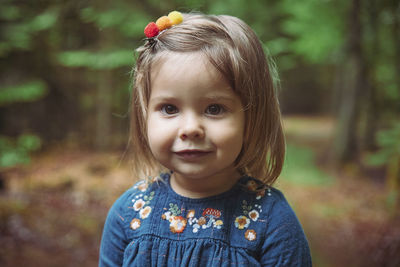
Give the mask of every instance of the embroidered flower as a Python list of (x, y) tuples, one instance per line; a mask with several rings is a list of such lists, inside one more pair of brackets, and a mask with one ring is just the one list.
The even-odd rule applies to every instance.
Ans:
[(220, 226), (223, 225), (223, 221), (221, 220), (217, 220), (215, 223), (216, 226)]
[(250, 241), (252, 241), (256, 240), (257, 235), (255, 231), (251, 229), (250, 229), (246, 231), (245, 234), (245, 238)]
[(193, 218), (195, 215), (195, 210), (191, 209), (193, 210), (189, 210), (186, 217), (189, 218)]
[(205, 222), (207, 222), (205, 217), (200, 217), (198, 220), (198, 225), (202, 226), (203, 225), (207, 223)]
[(187, 222), (187, 220), (181, 216), (174, 216), (170, 221), (170, 231), (173, 233), (182, 233), (184, 230), (186, 226)]
[(144, 208), (140, 210), (139, 214), (142, 219), (144, 219), (148, 217), (152, 210), (150, 206), (148, 206), (144, 207)]
[(258, 200), (265, 196), (265, 190), (263, 190), (258, 192), (257, 191), (256, 198)]
[(138, 229), (141, 225), (141, 221), (139, 219), (135, 218), (131, 221), (130, 226), (130, 228), (134, 230)]
[(143, 199), (139, 199), (135, 201), (133, 205), (134, 210), (137, 211), (141, 210), (146, 203), (145, 202)]
[(253, 211), (250, 211), (248, 215), (249, 215), (250, 219), (254, 221), (258, 221), (257, 220), (259, 217), (259, 212), (255, 210), (251, 210)]
[(241, 230), (247, 228), (250, 223), (250, 219), (249, 219), (245, 216), (240, 216), (235, 219), (235, 226), (239, 229)]
[(222, 220), (218, 220), (214, 222), (213, 225), (215, 228), (220, 229), (222, 228), (223, 222)]
[(252, 180), (249, 180), (246, 184), (247, 189), (251, 191), (256, 191), (258, 185), (257, 185), (256, 181)]
[(201, 229), (206, 229), (211, 227), (221, 229), (223, 224), (223, 221), (219, 219), (223, 213), (220, 210), (209, 208), (204, 209), (199, 218), (195, 217), (196, 213), (195, 209), (191, 209), (185, 210), (184, 208), (180, 208), (177, 204), (173, 203), (169, 203), (169, 208), (164, 208), (165, 212), (160, 217), (164, 220), (168, 220), (170, 223), (170, 228), (171, 232), (176, 233), (180, 233), (184, 230), (187, 225), (191, 226), (193, 233), (197, 233)]
[(148, 187), (148, 184), (145, 182), (141, 182), (143, 183), (140, 183), (137, 187), (140, 191), (145, 192)]
[(163, 218), (161, 219), (168, 220), (169, 221), (171, 217), (171, 212), (168, 211), (168, 212), (163, 213), (161, 217)]

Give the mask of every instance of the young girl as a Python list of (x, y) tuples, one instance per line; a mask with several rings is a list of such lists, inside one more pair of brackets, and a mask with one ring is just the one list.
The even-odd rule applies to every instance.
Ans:
[(309, 247), (301, 225), (281, 192), (271, 186), (281, 172), (283, 163), (285, 146), (278, 103), (270, 69), (261, 44), (254, 32), (240, 19), (229, 16), (211, 16), (199, 14), (183, 14), (171, 12), (169, 16), (160, 18), (156, 24), (150, 23), (145, 31), (147, 38), (144, 45), (138, 49), (139, 54), (134, 74), (132, 122), (132, 138), (135, 176), (143, 180), (127, 191), (115, 202), (109, 213), (105, 224), (100, 251), (100, 266), (311, 266)]

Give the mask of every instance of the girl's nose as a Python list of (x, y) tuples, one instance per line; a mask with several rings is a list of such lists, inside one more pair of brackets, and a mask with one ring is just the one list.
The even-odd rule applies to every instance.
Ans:
[(204, 138), (205, 133), (201, 121), (202, 120), (195, 115), (188, 115), (183, 121), (183, 122), (179, 130), (179, 136), (182, 140), (189, 139), (200, 139)]

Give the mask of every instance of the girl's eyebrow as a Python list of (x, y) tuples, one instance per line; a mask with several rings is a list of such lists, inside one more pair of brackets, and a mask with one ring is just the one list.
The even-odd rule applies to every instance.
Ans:
[[(223, 94), (219, 95), (210, 95), (202, 96), (199, 101), (203, 100), (220, 101), (224, 101), (235, 102), (235, 98), (231, 96)], [(161, 102), (164, 101), (171, 101), (179, 99), (179, 97), (172, 96), (166, 95), (162, 95), (160, 96), (155, 96), (150, 98), (151, 101)]]
[[(221, 93), (213, 94), (215, 93), (211, 94), (210, 94), (199, 97), (198, 101), (201, 102), (227, 102), (231, 104), (237, 103), (236, 102), (236, 98), (229, 94)], [(178, 96), (167, 94), (160, 94), (162, 95), (158, 95), (151, 97), (150, 97), (149, 101), (157, 103), (164, 102), (180, 102), (180, 97)]]
[(166, 102), (176, 100), (176, 97), (172, 96), (165, 95), (161, 95), (161, 96), (150, 97), (150, 101), (161, 102)]
[(224, 95), (220, 94), (222, 95), (211, 95), (203, 97), (203, 98), (207, 100), (218, 101), (224, 101), (235, 102), (235, 98), (231, 96), (223, 94)]

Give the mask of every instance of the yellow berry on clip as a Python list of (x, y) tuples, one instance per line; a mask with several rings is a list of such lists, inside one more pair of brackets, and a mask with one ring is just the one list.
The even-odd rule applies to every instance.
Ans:
[(172, 25), (172, 23), (170, 19), (166, 16), (163, 16), (159, 18), (156, 22), (156, 24), (160, 32), (171, 27)]
[(172, 23), (172, 25), (176, 25), (181, 23), (183, 21), (183, 17), (181, 13), (177, 11), (173, 11), (168, 14), (168, 17)]

